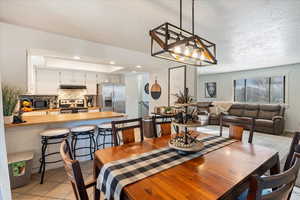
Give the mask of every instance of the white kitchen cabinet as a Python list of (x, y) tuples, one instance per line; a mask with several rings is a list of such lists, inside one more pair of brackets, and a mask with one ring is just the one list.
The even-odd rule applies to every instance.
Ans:
[(36, 74), (36, 94), (47, 95), (55, 95), (58, 93), (59, 83), (59, 72), (55, 70), (39, 69), (37, 69)]
[(79, 71), (61, 71), (59, 72), (60, 76), (60, 84), (65, 85), (85, 85), (86, 83), (86, 76), (85, 72)]
[(87, 94), (92, 95), (96, 95), (97, 91), (98, 76), (97, 73), (91, 72), (87, 72), (86, 75), (86, 82), (87, 90)]

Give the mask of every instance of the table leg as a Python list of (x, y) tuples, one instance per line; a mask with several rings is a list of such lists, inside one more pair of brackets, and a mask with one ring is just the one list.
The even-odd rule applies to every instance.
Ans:
[[(97, 160), (94, 160), (94, 164), (93, 167), (94, 165), (93, 175), (95, 180), (97, 180), (98, 176), (100, 172), (99, 165), (98, 167)], [(97, 189), (97, 183), (94, 187), (94, 200), (100, 200), (100, 196), (101, 194), (100, 190)]]
[(253, 118), (251, 122), (250, 133), (249, 140), (248, 138), (248, 143), (250, 143), (251, 144), (253, 139), (253, 135), (255, 127), (255, 119)]

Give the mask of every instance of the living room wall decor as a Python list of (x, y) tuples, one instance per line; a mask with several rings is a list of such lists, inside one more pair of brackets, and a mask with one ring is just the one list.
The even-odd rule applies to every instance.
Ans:
[(149, 94), (149, 83), (146, 83), (144, 87), (144, 90), (146, 94)]
[(155, 82), (151, 87), (151, 97), (156, 100), (160, 98), (161, 94), (161, 86), (157, 83), (157, 79), (156, 78)]
[(208, 98), (216, 98), (217, 96), (217, 86), (216, 82), (209, 82), (205, 83), (205, 97)]

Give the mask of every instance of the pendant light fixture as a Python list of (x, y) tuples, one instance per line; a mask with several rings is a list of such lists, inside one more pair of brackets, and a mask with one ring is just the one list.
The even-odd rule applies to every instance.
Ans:
[(203, 66), (217, 64), (216, 55), (216, 44), (213, 43), (199, 36), (194, 34), (194, 0), (192, 0), (192, 32), (187, 31), (182, 28), (182, 0), (180, 0), (180, 28), (172, 24), (167, 22), (151, 30), (150, 29), (151, 45), (151, 54), (152, 56), (177, 62), (197, 66)]

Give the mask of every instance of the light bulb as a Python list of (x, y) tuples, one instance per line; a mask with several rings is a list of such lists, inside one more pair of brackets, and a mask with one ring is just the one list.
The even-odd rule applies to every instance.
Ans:
[(184, 52), (185, 57), (186, 56), (190, 56), (191, 54), (190, 48), (187, 46), (186, 45)]
[(180, 46), (176, 46), (174, 49), (174, 52), (177, 53), (181, 53), (182, 51), (181, 47)]
[(201, 60), (205, 60), (205, 57), (203, 52), (202, 51), (200, 58)]
[(195, 49), (194, 50), (192, 54), (192, 57), (196, 59), (198, 59), (200, 57), (199, 52), (199, 50)]

